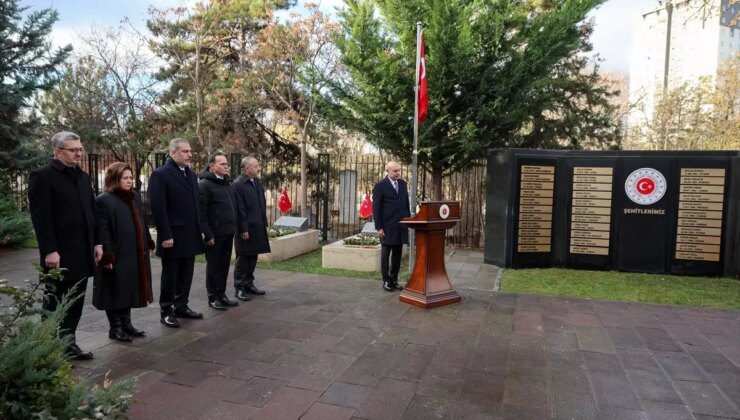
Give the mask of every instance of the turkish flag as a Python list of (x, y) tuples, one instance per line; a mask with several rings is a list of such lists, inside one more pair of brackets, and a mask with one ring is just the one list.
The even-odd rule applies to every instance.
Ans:
[(361, 217), (366, 219), (373, 215), (372, 205), (372, 202), (369, 194), (366, 193), (360, 207), (360, 213)]
[(428, 101), (429, 103), (427, 88), (427, 75), (425, 61), (425, 54), (424, 37), (422, 33), (421, 40), (420, 55), (418, 73), (419, 77), (418, 104), (418, 122), (420, 123), (428, 116)]
[(284, 213), (288, 212), (292, 207), (292, 204), (288, 195), (287, 191), (288, 190), (284, 187), (280, 196), (278, 200), (278, 206), (281, 212)]

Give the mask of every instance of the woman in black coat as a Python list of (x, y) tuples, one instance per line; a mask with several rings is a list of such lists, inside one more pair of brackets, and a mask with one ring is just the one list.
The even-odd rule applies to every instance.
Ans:
[(149, 254), (154, 247), (145, 219), (140, 197), (133, 189), (133, 176), (131, 167), (127, 163), (117, 162), (110, 165), (106, 170), (104, 192), (96, 200), (97, 229), (104, 253), (95, 276), (93, 287), (93, 305), (97, 308), (106, 311), (110, 324), (109, 338), (118, 341), (131, 341), (131, 337), (142, 337), (146, 334), (131, 325), (131, 308), (145, 307), (153, 301), (152, 282)]

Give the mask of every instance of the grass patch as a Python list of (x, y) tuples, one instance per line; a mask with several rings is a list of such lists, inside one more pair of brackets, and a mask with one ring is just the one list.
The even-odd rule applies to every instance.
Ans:
[(36, 235), (33, 235), (22, 242), (21, 247), (26, 248), (38, 248), (38, 242), (35, 236)]
[(557, 269), (506, 269), (503, 274), (501, 285), (501, 291), (609, 300), (678, 305), (740, 310), (740, 281), (724, 278), (689, 277), (653, 274)]
[[(257, 267), (263, 269), (289, 271), (331, 276), (348, 277), (381, 280), (380, 272), (367, 272), (339, 269), (327, 269), (322, 267), (322, 259), (321, 248), (309, 253), (298, 256), (288, 260), (278, 262), (266, 263), (258, 263)], [(408, 277), (408, 257), (403, 257), (401, 264), (401, 269), (399, 275), (399, 281), (405, 281)]]

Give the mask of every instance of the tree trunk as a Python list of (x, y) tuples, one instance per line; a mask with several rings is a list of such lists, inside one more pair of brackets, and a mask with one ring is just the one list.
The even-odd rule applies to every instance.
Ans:
[(203, 110), (202, 95), (200, 84), (200, 65), (201, 45), (199, 37), (196, 41), (195, 56), (194, 85), (196, 98), (196, 132), (197, 142), (201, 147), (203, 146), (202, 125), (202, 114)]
[(301, 217), (308, 217), (307, 194), (307, 181), (306, 158), (306, 145), (305, 134), (303, 134), (301, 141), (301, 180), (300, 201)]
[(301, 128), (301, 186), (300, 199), (301, 217), (309, 217), (307, 199), (307, 158), (306, 154), (307, 132), (308, 126), (312, 118), (315, 102), (314, 100), (310, 104), (308, 114), (304, 123)]
[(135, 173), (134, 176), (135, 183), (135, 187), (137, 191), (141, 191), (141, 185), (142, 187), (141, 179), (141, 175), (143, 163), (141, 159), (136, 159), (136, 164), (134, 169)]
[(432, 168), (432, 191), (431, 195), (433, 200), (443, 200), (442, 193), (442, 168)]
[[(241, 144), (247, 144), (247, 139), (245, 134), (242, 110), (241, 106), (239, 105), (239, 101), (234, 101), (233, 106), (233, 115), (232, 119), (235, 136)], [(240, 28), (239, 40), (240, 46), (238, 69), (237, 73), (240, 78), (244, 76), (246, 68), (246, 54), (247, 56), (246, 47), (246, 31), (244, 28)]]

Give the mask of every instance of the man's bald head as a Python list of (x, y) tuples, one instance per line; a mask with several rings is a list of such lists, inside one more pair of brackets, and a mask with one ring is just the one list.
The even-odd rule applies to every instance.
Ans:
[(385, 169), (386, 171), (389, 179), (393, 180), (397, 180), (401, 178), (401, 169), (400, 164), (394, 161), (390, 161), (386, 164)]

